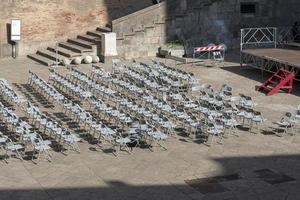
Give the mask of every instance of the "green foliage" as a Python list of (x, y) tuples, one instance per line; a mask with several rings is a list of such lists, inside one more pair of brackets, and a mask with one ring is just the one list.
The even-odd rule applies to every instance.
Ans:
[(173, 41), (169, 41), (166, 43), (166, 47), (170, 49), (179, 49), (184, 48), (184, 42), (181, 40), (171, 40)]

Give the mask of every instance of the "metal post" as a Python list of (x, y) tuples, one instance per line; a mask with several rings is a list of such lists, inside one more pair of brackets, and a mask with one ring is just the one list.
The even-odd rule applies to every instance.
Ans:
[(56, 43), (55, 52), (55, 57), (56, 65), (56, 69), (58, 66), (58, 43)]
[(275, 48), (277, 48), (277, 28), (275, 26), (274, 31), (274, 36)]
[(241, 29), (241, 37), (240, 50), (240, 66), (242, 70), (243, 63), (242, 58), (243, 44), (243, 29)]
[(15, 60), (17, 56), (16, 55), (16, 44), (13, 40), (12, 49), (12, 55)]

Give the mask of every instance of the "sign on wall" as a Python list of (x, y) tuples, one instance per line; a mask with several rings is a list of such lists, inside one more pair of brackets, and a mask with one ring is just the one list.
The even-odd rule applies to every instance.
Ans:
[(11, 40), (14, 41), (20, 41), (21, 39), (21, 20), (17, 19), (13, 19), (12, 21), (11, 19)]

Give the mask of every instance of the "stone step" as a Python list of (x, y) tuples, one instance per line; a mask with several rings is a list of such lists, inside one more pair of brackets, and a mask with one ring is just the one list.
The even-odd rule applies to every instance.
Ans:
[[(63, 48), (59, 47), (57, 48), (58, 54), (60, 54), (61, 55), (69, 58), (81, 56), (81, 53), (76, 52)], [(56, 48), (54, 47), (49, 47), (46, 49), (52, 52), (56, 52)]]
[(68, 39), (67, 42), (70, 43), (83, 47), (88, 49), (92, 49), (94, 47), (92, 46), (96, 44), (91, 42), (90, 42), (76, 38), (74, 39)]
[(88, 31), (87, 34), (92, 36), (99, 37), (101, 38), (101, 34), (104, 33), (96, 30), (94, 31)]
[(51, 66), (56, 65), (56, 62), (45, 57), (37, 54), (32, 54), (28, 55), (29, 58), (37, 62), (47, 66)]
[(62, 42), (58, 44), (60, 45), (59, 46), (66, 49), (79, 53), (90, 52), (92, 52), (92, 49), (88, 49), (74, 44), (67, 42)]
[(57, 57), (58, 61), (62, 61), (64, 57), (65, 58), (66, 58), (65, 56), (58, 54), (56, 55), (56, 53), (52, 51), (48, 50), (39, 50), (38, 49), (37, 54), (47, 58), (51, 60), (56, 61), (56, 57)]
[(105, 33), (113, 31), (112, 30), (112, 29), (108, 27), (97, 27), (96, 30), (97, 31)]
[(94, 42), (93, 43), (96, 41), (99, 41), (99, 37), (88, 35), (78, 35), (77, 38), (83, 40), (90, 42)]

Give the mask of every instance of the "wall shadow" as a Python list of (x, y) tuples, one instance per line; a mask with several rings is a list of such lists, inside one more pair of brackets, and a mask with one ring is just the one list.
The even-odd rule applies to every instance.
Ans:
[[(223, 43), (230, 49), (239, 48), (240, 40), (240, 28), (265, 27), (271, 27), (292, 26), (295, 21), (299, 21), (299, 17), (298, 12), (300, 5), (293, 0), (281, 1), (262, 0), (258, 1), (249, 1), (239, 0), (235, 1), (229, 0), (166, 0), (167, 7), (166, 10), (166, 32), (168, 41), (179, 40), (184, 41), (189, 55), (193, 47), (198, 47), (205, 46), (212, 43), (217, 44)], [(242, 9), (244, 4), (253, 4), (254, 8), (246, 11)]]
[(11, 24), (9, 23), (7, 23), (6, 26), (7, 40), (7, 44), (11, 44), (12, 46), (13, 42), (11, 39)]
[[(106, 7), (108, 18), (108, 23), (109, 23), (113, 20), (127, 15), (135, 12), (145, 8), (155, 3), (151, 0), (108, 0), (104, 0), (104, 4)], [(110, 25), (111, 24), (107, 25), (110, 26)]]
[(222, 167), (222, 173), (212, 177), (184, 180), (187, 184), (147, 185), (131, 185), (122, 180), (110, 181), (105, 182), (105, 186), (64, 188), (63, 187), (36, 189), (0, 189), (0, 199), (20, 200), (24, 200), (28, 199), (33, 200), (47, 199), (51, 200), (62, 199), (82, 200), (86, 199), (91, 200), (95, 199), (108, 200), (142, 199), (145, 200), (171, 200), (178, 199), (182, 200), (201, 199), (231, 199), (235, 200), (250, 199), (254, 200), (258, 199), (295, 200), (299, 198), (300, 178), (300, 154), (295, 155), (261, 156), (251, 157), (227, 157), (211, 158)]

